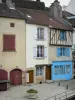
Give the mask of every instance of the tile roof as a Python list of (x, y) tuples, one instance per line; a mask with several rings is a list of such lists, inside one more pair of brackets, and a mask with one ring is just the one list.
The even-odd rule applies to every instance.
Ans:
[(63, 19), (63, 21), (58, 21), (52, 18), (48, 12), (46, 11), (35, 10), (31, 9), (21, 8), (16, 8), (19, 10), (27, 17), (27, 15), (31, 16), (31, 18), (27, 18), (27, 23), (32, 24), (43, 25), (48, 26), (52, 26), (52, 28), (60, 29), (67, 30), (72, 30), (72, 28), (67, 22), (67, 26), (66, 23)]
[(18, 10), (14, 9), (9, 9), (6, 4), (0, 3), (0, 17), (4, 17), (13, 18), (17, 18), (24, 19), (24, 17)]
[(64, 20), (60, 21), (58, 21), (54, 19), (51, 17), (49, 12), (44, 10), (39, 10), (31, 9), (23, 8), (9, 9), (6, 4), (4, 4), (0, 3), (0, 17), (15, 18), (19, 19), (17, 18), (24, 19), (27, 23), (32, 24), (34, 24), (48, 26), (49, 28), (49, 26), (53, 28), (67, 30), (73, 30), (71, 26), (67, 23), (66, 25), (66, 22)]
[(74, 28), (75, 26), (75, 18), (74, 18), (70, 19), (66, 18), (69, 17), (74, 16), (75, 17), (75, 16), (75, 15), (70, 13), (66, 11), (63, 11), (63, 18), (70, 22)]

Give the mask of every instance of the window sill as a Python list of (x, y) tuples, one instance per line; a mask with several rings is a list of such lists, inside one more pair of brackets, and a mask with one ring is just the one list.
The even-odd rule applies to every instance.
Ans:
[(4, 50), (1, 52), (16, 52), (16, 50)]
[(57, 56), (60, 57), (71, 57), (69, 56)]
[(36, 59), (44, 59), (46, 57), (36, 57)]
[(62, 41), (66, 41), (66, 39), (59, 39)]
[(36, 41), (44, 41), (46, 39), (36, 39)]

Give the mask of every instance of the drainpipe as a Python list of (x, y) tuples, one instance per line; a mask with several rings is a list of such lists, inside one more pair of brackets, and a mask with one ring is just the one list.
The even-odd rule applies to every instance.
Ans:
[(26, 66), (26, 21), (25, 24), (25, 87), (27, 84), (26, 78), (27, 80), (26, 73), (27, 73)]

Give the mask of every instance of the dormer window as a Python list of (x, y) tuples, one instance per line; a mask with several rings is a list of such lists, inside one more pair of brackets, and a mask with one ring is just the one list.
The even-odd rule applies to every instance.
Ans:
[(60, 40), (66, 40), (66, 32), (64, 31), (60, 31)]

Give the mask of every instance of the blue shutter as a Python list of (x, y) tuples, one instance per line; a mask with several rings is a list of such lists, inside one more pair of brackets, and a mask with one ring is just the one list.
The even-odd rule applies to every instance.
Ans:
[(66, 40), (66, 32), (62, 31), (60, 33), (60, 40)]
[(37, 58), (37, 47), (34, 47), (33, 50), (33, 57), (36, 58)]
[(60, 52), (61, 52), (59, 47), (58, 49), (57, 47), (57, 56), (59, 57), (60, 56)]
[(64, 40), (66, 40), (66, 32), (64, 32)]
[(66, 48), (67, 57), (68, 56), (70, 56), (70, 48)]
[(63, 40), (63, 32), (61, 30), (60, 35), (60, 40)]

